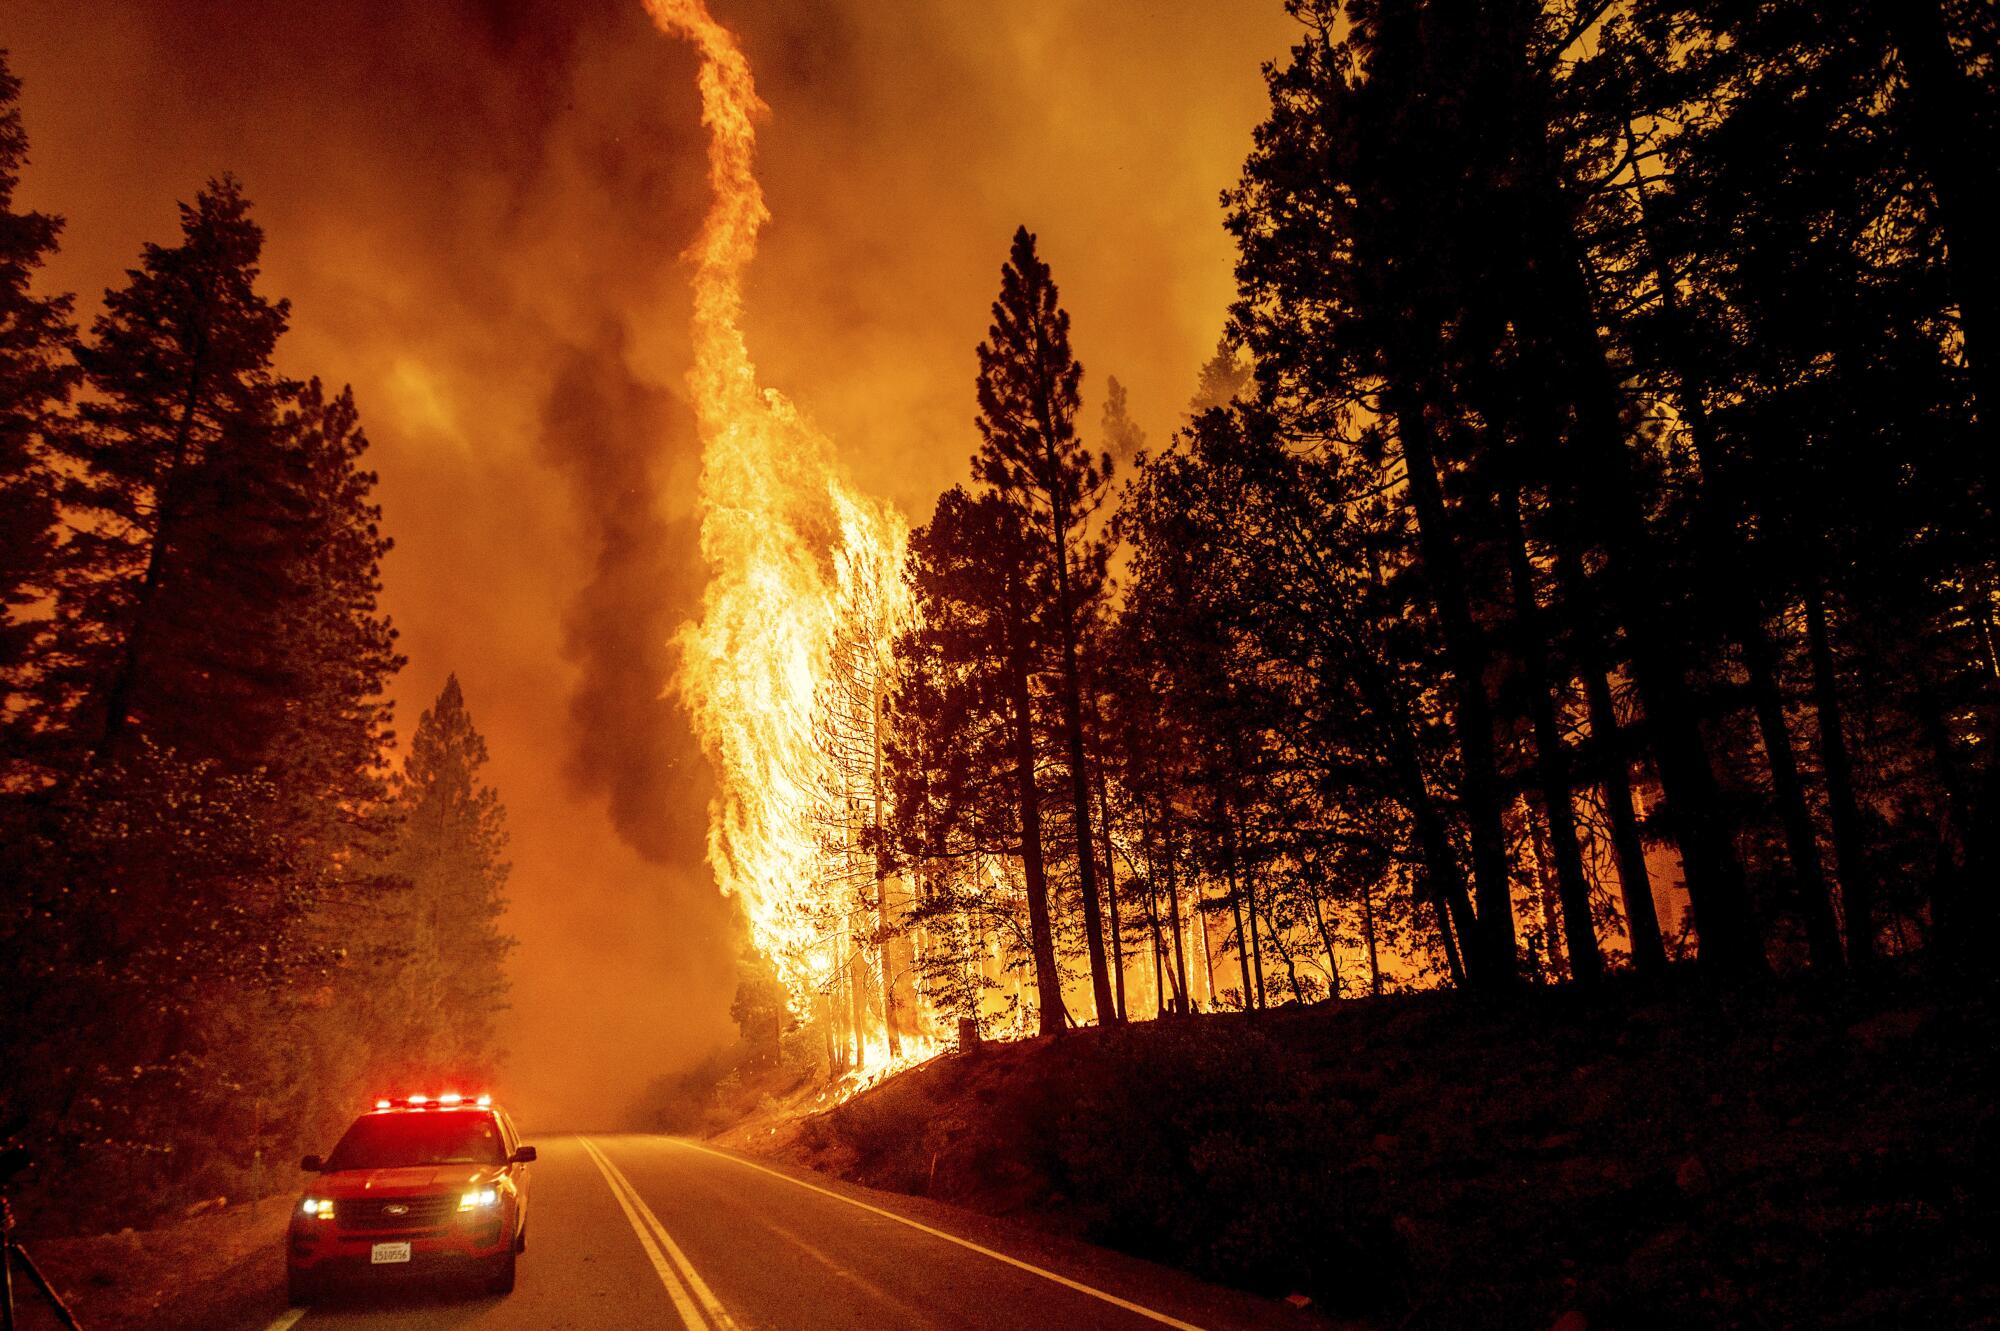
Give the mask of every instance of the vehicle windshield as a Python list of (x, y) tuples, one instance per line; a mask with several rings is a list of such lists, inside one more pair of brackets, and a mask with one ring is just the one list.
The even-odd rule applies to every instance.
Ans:
[(491, 1114), (454, 1111), (380, 1113), (361, 1117), (350, 1127), (324, 1166), (330, 1171), (458, 1164), (488, 1165), (505, 1163), (506, 1156), (500, 1132)]

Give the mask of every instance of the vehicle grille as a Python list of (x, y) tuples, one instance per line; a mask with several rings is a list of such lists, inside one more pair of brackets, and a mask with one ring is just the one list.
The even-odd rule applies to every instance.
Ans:
[[(398, 1232), (439, 1228), (447, 1222), (455, 1210), (458, 1199), (455, 1195), (441, 1196), (397, 1197), (337, 1200), (335, 1209), (336, 1221), (341, 1229), (375, 1232)], [(385, 1214), (387, 1208), (407, 1207), (402, 1214)]]

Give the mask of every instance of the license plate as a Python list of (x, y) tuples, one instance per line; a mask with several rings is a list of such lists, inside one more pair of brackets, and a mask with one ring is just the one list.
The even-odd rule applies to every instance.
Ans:
[(386, 1242), (373, 1244), (371, 1251), (371, 1264), (381, 1264), (408, 1263), (411, 1259), (412, 1245), (408, 1242)]

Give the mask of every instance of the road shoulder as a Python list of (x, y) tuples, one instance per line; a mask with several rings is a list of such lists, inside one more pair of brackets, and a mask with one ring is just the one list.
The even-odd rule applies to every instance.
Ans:
[[(290, 1215), (285, 1198), (272, 1198), (258, 1203), (218, 1208), (162, 1226), (86, 1237), (28, 1242), (37, 1263), (87, 1328), (142, 1328), (146, 1331), (233, 1331), (265, 1325), (284, 1308), (282, 1236)], [(16, 1300), (25, 1306), (33, 1303), (33, 1293), (17, 1281)], [(31, 1313), (23, 1312), (23, 1327), (39, 1326)]]
[(932, 1199), (877, 1190), (786, 1161), (691, 1139), (671, 1139), (679, 1149), (700, 1152), (742, 1168), (757, 1170), (945, 1234), (1122, 1300), (1167, 1312), (1212, 1331), (1252, 1331), (1258, 1327), (1318, 1331), (1344, 1324), (1262, 1297), (1210, 1284), (1184, 1272), (1092, 1245), (1013, 1220), (983, 1214)]

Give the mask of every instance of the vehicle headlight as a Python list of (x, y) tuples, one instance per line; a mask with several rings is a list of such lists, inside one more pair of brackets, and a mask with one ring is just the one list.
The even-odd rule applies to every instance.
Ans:
[(302, 1209), (303, 1217), (330, 1220), (334, 1218), (334, 1200), (308, 1197), (303, 1200)]
[(460, 1212), (464, 1212), (493, 1207), (498, 1203), (498, 1190), (491, 1188), (465, 1192), (462, 1197), (458, 1208)]

